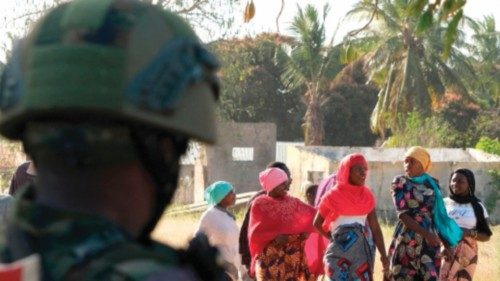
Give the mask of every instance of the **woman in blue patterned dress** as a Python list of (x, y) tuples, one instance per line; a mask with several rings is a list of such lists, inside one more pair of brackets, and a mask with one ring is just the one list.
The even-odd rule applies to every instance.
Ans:
[(423, 147), (411, 147), (406, 153), (404, 163), (405, 175), (397, 176), (392, 182), (392, 196), (399, 220), (389, 250), (391, 280), (399, 281), (406, 280), (438, 280), (441, 262), (440, 249), (442, 243), (447, 248), (455, 246), (462, 236), (462, 232), (456, 223), (447, 216), (441, 193), (436, 181), (426, 173), (430, 169), (431, 163), (429, 154)]

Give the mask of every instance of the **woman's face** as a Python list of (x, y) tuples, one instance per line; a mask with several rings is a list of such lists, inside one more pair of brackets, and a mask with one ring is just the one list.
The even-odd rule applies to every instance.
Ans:
[(218, 205), (222, 207), (226, 208), (235, 204), (236, 200), (236, 195), (234, 191), (235, 190), (231, 190), (219, 203)]
[(292, 181), (292, 177), (291, 179), (290, 174), (287, 173), (288, 179), (288, 181), (286, 183), (286, 189), (287, 191), (291, 189), (290, 188)]
[(353, 185), (360, 186), (364, 185), (365, 183), (366, 178), (367, 174), (367, 169), (364, 165), (356, 164), (358, 165), (354, 165), (350, 168), (349, 177), (349, 183)]
[(285, 182), (279, 185), (270, 191), (269, 190), (268, 195), (274, 198), (280, 198), (284, 197), (287, 193), (288, 187), (289, 186), (288, 181)]
[(404, 161), (404, 166), (405, 172), (407, 176), (412, 177), (419, 176), (424, 173), (424, 170), (420, 162), (414, 158), (412, 157), (406, 157)]
[(462, 174), (458, 173), (454, 173), (450, 181), (450, 187), (453, 194), (460, 196), (464, 196), (470, 194), (470, 189), (467, 177)]

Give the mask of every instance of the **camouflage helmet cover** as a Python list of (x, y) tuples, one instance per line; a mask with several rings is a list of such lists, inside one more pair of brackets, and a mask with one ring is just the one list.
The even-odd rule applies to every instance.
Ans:
[(12, 57), (4, 72), (0, 86), (0, 133), (12, 139), (21, 139), (26, 123), (33, 121), (54, 120), (115, 120), (127, 124), (131, 122), (150, 126), (161, 131), (172, 132), (210, 142), (215, 140), (214, 106), (218, 93), (218, 82), (215, 72), (218, 67), (217, 61), (202, 45), (192, 29), (177, 15), (153, 6), (130, 0), (77, 0), (60, 6), (50, 12), (37, 23), (32, 32), (14, 48)]

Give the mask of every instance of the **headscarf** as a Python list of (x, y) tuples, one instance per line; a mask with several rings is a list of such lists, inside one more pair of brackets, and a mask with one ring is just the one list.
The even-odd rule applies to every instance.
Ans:
[(450, 197), (455, 202), (462, 204), (471, 203), (473, 208), (476, 219), (477, 219), (476, 228), (477, 231), (491, 236), (492, 232), (486, 220), (484, 213), (483, 208), (480, 204), (481, 200), (475, 196), (475, 179), (474, 175), (472, 171), (468, 169), (457, 169), (451, 174), (449, 183), (451, 183), (452, 176), (457, 173), (465, 176), (468, 182), (470, 193), (464, 196), (460, 196), (453, 193), (451, 188), (451, 184), (449, 185)]
[(229, 182), (223, 181), (218, 181), (206, 188), (204, 195), (206, 200), (209, 205), (216, 205), (230, 193), (234, 188)]
[[(306, 260), (309, 270), (312, 274), (319, 275), (325, 275), (324, 268), (323, 257), (329, 243), (329, 240), (318, 232), (315, 232), (310, 234), (304, 245), (304, 249)], [(314, 204), (315, 207), (318, 208), (322, 198), (336, 183), (336, 174), (334, 173), (324, 179), (319, 183)]]
[(366, 168), (368, 166), (366, 161), (362, 154), (357, 153), (348, 155), (341, 160), (336, 176), (336, 185), (326, 193), (320, 203), (319, 208), (319, 212), (324, 219), (323, 228), (325, 231), (329, 231), (330, 224), (337, 219), (340, 215), (349, 216), (356, 216), (369, 214), (375, 207), (376, 202), (372, 192), (367, 186), (356, 186), (349, 183), (350, 171), (351, 167), (360, 164)]
[(259, 176), (259, 181), (263, 189), (267, 192), (269, 192), (281, 184), (287, 181), (288, 181), (288, 177), (286, 173), (282, 170), (278, 168), (268, 168), (260, 173)]
[(418, 146), (411, 147), (405, 154), (405, 157), (412, 157), (421, 163), (424, 170), (424, 173), (418, 176), (407, 178), (412, 182), (418, 184), (423, 184), (428, 183), (433, 188), (435, 200), (434, 205), (434, 209), (432, 213), (434, 226), (442, 239), (446, 240), (448, 244), (452, 247), (456, 246), (463, 236), (463, 232), (455, 221), (448, 216), (446, 210), (441, 192), (439, 187), (433, 178), (425, 172), (429, 170), (431, 166), (431, 162), (430, 155), (425, 148)]
[(314, 207), (318, 207), (321, 201), (321, 200), (328, 190), (329, 190), (335, 185), (336, 181), (336, 174), (334, 173), (324, 179), (319, 183), (316, 195)]
[(426, 149), (420, 146), (412, 146), (405, 154), (405, 158), (407, 157), (411, 157), (417, 160), (422, 166), (425, 172), (429, 171), (432, 165), (430, 159), (430, 155)]

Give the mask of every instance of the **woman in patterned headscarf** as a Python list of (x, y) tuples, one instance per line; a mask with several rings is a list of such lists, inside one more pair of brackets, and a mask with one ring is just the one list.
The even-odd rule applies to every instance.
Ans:
[(394, 233), (392, 242), (389, 248), (391, 278), (396, 281), (403, 280), (421, 280), (425, 281), (438, 279), (441, 261), (440, 254), (441, 242), (448, 248), (456, 245), (462, 236), (462, 232), (456, 223), (447, 216), (441, 192), (436, 181), (426, 173), (431, 167), (430, 155), (424, 148), (417, 146), (411, 148), (406, 152), (404, 161), (405, 175), (397, 176), (392, 182), (392, 196), (399, 220)]
[(455, 220), (464, 232), (464, 236), (458, 245), (450, 259), (446, 259), (441, 269), (440, 276), (440, 280), (445, 281), (461, 281), (472, 280), (478, 260), (478, 252), (477, 241), (488, 241), (492, 233), (487, 221), (488, 214), (483, 204), (475, 195), (475, 178), (473, 172), (467, 169), (457, 169), (451, 174), (449, 186), (450, 197), (444, 199), (447, 212), (449, 216)]
[(357, 153), (348, 155), (341, 160), (336, 176), (336, 183), (322, 198), (313, 224), (319, 232), (330, 239), (324, 258), (325, 272), (329, 280), (373, 280), (373, 269), (375, 253), (371, 241), (372, 238), (381, 255), (381, 259), (384, 269), (388, 270), (388, 262), (382, 233), (377, 218), (375, 210), (375, 198), (371, 190), (365, 185), (368, 169), (367, 163), (363, 155)]
[(255, 276), (256, 280), (274, 281), (289, 280), (311, 281), (316, 280), (316, 276), (310, 273), (305, 260), (304, 249), (305, 240), (314, 229), (312, 223), (315, 209), (297, 198), (287, 195), (289, 177), (285, 172), (278, 168), (268, 168), (259, 174), (259, 180), (266, 194), (258, 197), (252, 202), (248, 233), (249, 247), (252, 260), (249, 276)]

